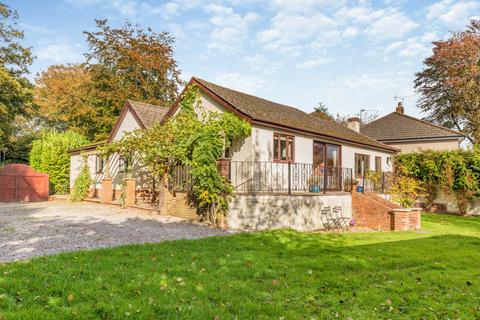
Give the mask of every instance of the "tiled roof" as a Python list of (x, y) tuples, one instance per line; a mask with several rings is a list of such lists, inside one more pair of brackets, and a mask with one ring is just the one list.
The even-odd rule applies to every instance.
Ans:
[(167, 112), (168, 108), (141, 102), (130, 100), (128, 100), (128, 103), (132, 108), (144, 126), (147, 128), (151, 127), (154, 124), (161, 121)]
[(361, 128), (361, 133), (362, 133), (380, 141), (408, 140), (436, 138), (460, 138), (464, 136), (459, 132), (424, 121), (398, 112), (392, 112), (392, 113), (371, 122)]
[(369, 137), (349, 129), (333, 121), (323, 120), (308, 114), (296, 108), (274, 102), (261, 98), (217, 85), (199, 78), (194, 77), (193, 80), (202, 85), (219, 97), (242, 114), (247, 116), (254, 120), (286, 127), (307, 133), (311, 133), (345, 141), (349, 141), (354, 143), (396, 152), (397, 149), (379, 142)]

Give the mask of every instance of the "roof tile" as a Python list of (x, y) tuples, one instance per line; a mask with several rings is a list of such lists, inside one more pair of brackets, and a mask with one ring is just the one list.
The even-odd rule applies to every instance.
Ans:
[(239, 111), (255, 120), (262, 121), (288, 127), (293, 129), (357, 143), (377, 148), (386, 149), (392, 151), (397, 151), (397, 149), (379, 142), (367, 136), (347, 128), (333, 121), (323, 120), (308, 114), (296, 108), (274, 102), (261, 98), (217, 85), (202, 79), (195, 77), (193, 79), (211, 91)]
[(432, 138), (444, 138), (448, 137), (457, 138), (464, 137), (461, 133), (447, 128), (436, 125), (426, 121), (415, 118), (414, 117), (397, 112), (393, 112), (367, 124), (361, 128), (361, 133), (365, 134), (379, 141), (400, 140), (425, 139)]
[(168, 110), (168, 108), (141, 102), (130, 100), (128, 100), (129, 105), (130, 105), (137, 115), (142, 123), (146, 128), (153, 126), (153, 124), (160, 122), (166, 114)]

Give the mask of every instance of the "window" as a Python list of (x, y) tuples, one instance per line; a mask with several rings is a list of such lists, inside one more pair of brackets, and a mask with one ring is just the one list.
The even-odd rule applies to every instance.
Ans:
[(119, 158), (119, 172), (127, 172), (128, 170), (129, 165), (128, 161), (125, 157), (121, 156)]
[(294, 162), (294, 138), (295, 137), (283, 134), (275, 133), (274, 132), (273, 149), (273, 158), (275, 162)]
[(95, 172), (98, 173), (102, 173), (103, 171), (104, 165), (104, 161), (102, 157), (100, 155), (96, 155), (95, 160)]
[(359, 154), (356, 153), (355, 156), (355, 173), (356, 177), (362, 177), (364, 172), (365, 172), (370, 169), (369, 166), (370, 161), (370, 157), (369, 155)]
[(382, 170), (382, 158), (377, 156), (375, 158), (375, 171), (377, 172), (381, 172)]

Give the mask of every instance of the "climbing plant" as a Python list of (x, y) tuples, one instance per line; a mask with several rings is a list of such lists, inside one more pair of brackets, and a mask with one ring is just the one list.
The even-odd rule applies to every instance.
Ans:
[[(197, 86), (190, 85), (181, 97), (179, 112), (174, 116), (145, 130), (138, 130), (128, 134), (121, 140), (108, 145), (100, 149), (104, 155), (118, 153), (122, 155), (129, 154), (134, 154), (136, 159), (155, 177), (161, 181), (161, 185), (167, 185), (169, 173), (175, 165), (187, 165), (191, 167), (191, 180), (192, 185), (191, 198), (196, 205), (205, 209), (205, 213), (208, 219), (212, 224), (217, 225), (219, 215), (226, 214), (228, 206), (228, 200), (233, 191), (231, 184), (219, 174), (217, 167), (217, 160), (221, 158), (225, 150), (230, 147), (234, 140), (240, 140), (250, 135), (251, 127), (249, 123), (230, 113), (221, 113), (206, 111), (202, 106)], [(164, 197), (160, 194), (160, 206)]]
[(440, 188), (445, 194), (454, 196), (458, 210), (462, 214), (466, 214), (473, 199), (480, 195), (480, 150), (476, 147), (471, 150), (463, 150), (439, 152), (433, 151), (427, 151), (416, 153), (403, 154), (395, 157), (395, 166), (404, 168), (402, 175), (414, 178), (421, 181), (426, 194), (427, 206), (431, 205), (437, 196), (437, 189)]
[(80, 172), (77, 178), (75, 179), (72, 193), (70, 197), (70, 200), (75, 202), (82, 201), (88, 196), (91, 187), (92, 181), (86, 155), (84, 155), (82, 159), (83, 162), (81, 168)]

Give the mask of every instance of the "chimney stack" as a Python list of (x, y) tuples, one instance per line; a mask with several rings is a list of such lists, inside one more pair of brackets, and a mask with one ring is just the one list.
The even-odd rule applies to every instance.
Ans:
[(404, 109), (403, 104), (402, 102), (398, 102), (398, 104), (396, 108), (396, 112), (403, 114), (404, 114)]
[(347, 119), (347, 127), (352, 130), (356, 132), (360, 132), (360, 118), (358, 117), (352, 117)]

